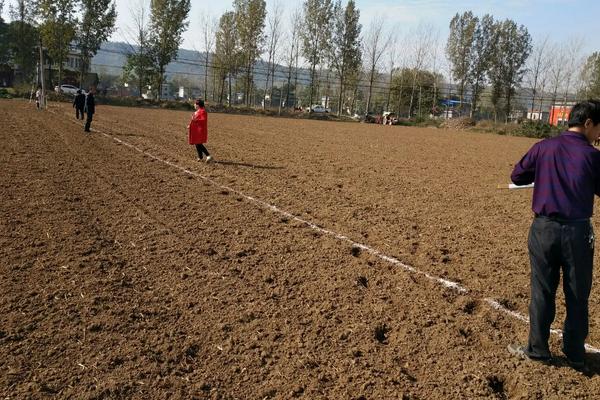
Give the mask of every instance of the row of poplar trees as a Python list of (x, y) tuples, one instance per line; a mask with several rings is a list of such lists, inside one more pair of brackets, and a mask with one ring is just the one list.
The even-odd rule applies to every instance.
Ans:
[[(338, 110), (342, 110), (342, 101), (346, 92), (350, 90), (355, 90), (360, 73), (362, 58), (360, 33), (362, 28), (359, 22), (360, 13), (354, 1), (350, 0), (344, 5), (338, 0), (306, 0), (302, 5), (301, 13), (295, 16), (288, 55), (285, 55), (288, 72), (287, 92), (284, 98), (289, 99), (291, 83), (292, 69), (297, 68), (299, 53), (306, 61), (310, 72), (309, 97), (309, 104), (313, 104), (317, 91), (319, 68), (328, 67), (326, 71), (334, 73), (342, 93), (339, 97)], [(265, 0), (233, 0), (233, 11), (226, 12), (220, 17), (215, 37), (215, 57), (211, 66), (217, 71), (220, 91), (219, 102), (223, 101), (225, 87), (228, 86), (230, 102), (232, 97), (232, 79), (242, 75), (244, 100), (247, 106), (252, 104), (253, 79), (256, 62), (265, 51), (269, 54), (269, 70), (267, 76), (274, 76), (273, 48), (277, 38), (274, 34), (278, 21), (277, 14), (269, 23), (271, 32), (268, 39), (265, 33), (266, 5)]]
[(475, 111), (484, 86), (489, 84), (491, 88), (491, 100), (496, 117), (502, 111), (507, 119), (510, 113), (514, 96), (527, 70), (526, 62), (532, 49), (531, 38), (527, 29), (523, 25), (519, 26), (513, 21), (509, 19), (502, 21), (495, 20), (492, 15), (484, 15), (481, 19), (469, 11), (462, 14), (456, 14), (450, 23), (450, 31), (446, 48), (446, 53), (451, 65), (453, 78), (457, 81), (459, 98), (462, 104), (467, 88), (471, 90), (471, 117)]

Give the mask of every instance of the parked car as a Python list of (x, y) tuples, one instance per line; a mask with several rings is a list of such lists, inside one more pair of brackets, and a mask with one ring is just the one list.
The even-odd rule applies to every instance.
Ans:
[(329, 111), (330, 110), (326, 108), (321, 105), (313, 105), (310, 110), (313, 113), (328, 113)]
[(67, 94), (73, 94), (73, 95), (77, 94), (77, 90), (81, 90), (83, 92), (82, 93), (86, 94), (86, 91), (82, 89), (76, 87), (76, 86), (68, 84), (64, 84), (59, 86), (55, 86), (55, 91), (59, 93), (61, 92)]

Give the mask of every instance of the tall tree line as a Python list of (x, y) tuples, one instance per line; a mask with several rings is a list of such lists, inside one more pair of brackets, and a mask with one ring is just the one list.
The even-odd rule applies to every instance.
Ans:
[(456, 14), (450, 22), (450, 33), (447, 41), (446, 50), (453, 77), (458, 83), (460, 100), (462, 105), (465, 89), (469, 84), (472, 88), (471, 107), (471, 113), (476, 111), (481, 87), (488, 81), (491, 87), (491, 101), (493, 105), (495, 118), (502, 111), (507, 120), (512, 110), (512, 101), (518, 88), (522, 82), (526, 70), (526, 62), (532, 50), (531, 38), (526, 27), (517, 25), (514, 21), (507, 19), (503, 21), (495, 21), (492, 16), (486, 15), (480, 19), (469, 11), (462, 14)]

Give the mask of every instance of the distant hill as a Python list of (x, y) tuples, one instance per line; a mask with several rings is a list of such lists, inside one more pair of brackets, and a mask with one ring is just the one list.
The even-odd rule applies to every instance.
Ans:
[[(96, 56), (92, 59), (91, 66), (92, 72), (104, 73), (110, 75), (121, 76), (123, 67), (126, 63), (127, 54), (131, 54), (137, 50), (137, 46), (133, 46), (126, 43), (118, 42), (105, 42), (101, 47)], [(171, 79), (175, 74), (185, 75), (191, 78), (203, 79), (205, 72), (205, 53), (193, 50), (179, 49), (176, 60), (167, 65), (166, 70), (167, 79)], [(265, 84), (267, 67), (267, 63), (259, 59), (255, 66), (254, 81), (260, 87)], [(287, 68), (280, 65), (276, 65), (275, 81), (282, 81), (287, 79)], [(301, 68), (298, 78), (300, 82), (308, 82), (310, 79), (309, 71)], [(209, 64), (212, 64), (212, 53), (209, 57)]]

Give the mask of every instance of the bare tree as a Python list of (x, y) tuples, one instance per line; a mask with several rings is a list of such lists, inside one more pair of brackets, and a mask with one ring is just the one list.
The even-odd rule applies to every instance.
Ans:
[(254, 68), (256, 61), (262, 53), (265, 39), (264, 31), (266, 12), (266, 2), (263, 0), (234, 0), (235, 17), (235, 21), (240, 50), (243, 58), (243, 69), (245, 77), (244, 88), (244, 97), (245, 103), (248, 107), (253, 104), (252, 97), (253, 85), (254, 87), (253, 74)]
[(564, 88), (563, 105), (566, 105), (568, 101), (568, 95), (572, 85), (577, 77), (582, 66), (583, 62), (581, 55), (581, 50), (582, 50), (584, 41), (582, 37), (571, 37), (566, 44), (566, 49), (567, 63), (564, 73), (563, 90)]
[[(267, 51), (268, 57), (267, 72), (263, 100), (263, 109), (266, 108), (267, 93), (269, 92), (269, 105), (272, 106), (272, 100), (275, 68), (276, 64), (276, 56), (282, 33), (281, 26), (281, 22), (283, 11), (283, 6), (280, 1), (276, 1), (273, 5), (270, 13), (267, 19), (267, 40), (268, 44)], [(270, 91), (269, 88), (269, 78), (271, 80)]]
[(302, 39), (302, 52), (304, 57), (310, 65), (311, 76), (309, 106), (312, 106), (313, 97), (315, 93), (315, 84), (318, 84), (316, 77), (317, 71), (317, 66), (321, 65), (327, 53), (331, 34), (331, 24), (333, 13), (333, 5), (332, 0), (305, 0), (303, 4), (302, 30), (300, 32)]
[(369, 81), (369, 87), (367, 97), (366, 109), (365, 112), (369, 112), (371, 104), (373, 83), (376, 77), (377, 71), (380, 67), (381, 58), (388, 49), (392, 35), (390, 34), (385, 34), (384, 30), (385, 22), (383, 17), (378, 17), (372, 20), (366, 33), (364, 40), (363, 50), (365, 57), (366, 69)]
[(235, 12), (229, 10), (221, 16), (219, 22), (219, 28), (216, 35), (216, 42), (215, 65), (219, 72), (220, 89), (219, 100), (219, 104), (223, 103), (225, 80), (228, 79), (228, 105), (231, 106), (232, 96), (232, 77), (238, 72), (242, 59), (242, 54), (239, 47), (239, 37), (237, 32), (236, 17)]
[(549, 80), (550, 86), (552, 93), (552, 106), (556, 105), (558, 94), (566, 67), (568, 61), (566, 53), (563, 48), (564, 45), (553, 44), (550, 51), (555, 55), (551, 59), (549, 70)]
[(130, 48), (130, 52), (127, 56), (127, 60), (123, 72), (123, 79), (126, 81), (131, 79), (137, 82), (139, 92), (138, 94), (141, 98), (145, 87), (148, 84), (152, 70), (152, 62), (150, 54), (150, 49), (149, 22), (148, 18), (149, 12), (149, 0), (139, 0), (136, 5), (129, 7), (130, 15), (132, 15), (133, 25), (125, 28), (126, 36), (129, 37), (128, 43)]
[(331, 65), (339, 78), (338, 115), (341, 115), (347, 88), (346, 80), (351, 76), (360, 68), (361, 62), (361, 53), (360, 32), (362, 28), (359, 22), (360, 13), (353, 0), (349, 0), (346, 7), (342, 7), (340, 0), (335, 3), (334, 10), (334, 27), (330, 52)]
[(551, 81), (551, 74), (552, 60), (554, 56), (555, 52), (555, 47), (550, 41), (546, 46), (545, 57), (546, 61), (544, 66), (545, 67), (541, 69), (540, 74), (538, 81), (538, 87), (537, 94), (538, 102), (537, 109), (541, 119), (544, 106), (544, 101), (547, 100), (546, 97), (548, 87)]
[(289, 107), (291, 79), (294, 72), (296, 82), (294, 84), (294, 98), (296, 103), (296, 95), (299, 57), (300, 53), (301, 37), (300, 38), (301, 22), (301, 11), (297, 9), (290, 16), (290, 22), (291, 30), (287, 37), (286, 64), (288, 73), (287, 76), (287, 86), (285, 100), (286, 107)]
[(545, 77), (551, 61), (548, 51), (549, 38), (546, 36), (540, 41), (539, 45), (534, 45), (532, 53), (529, 59), (529, 64), (527, 69), (526, 78), (528, 84), (531, 88), (532, 92), (531, 106), (530, 108), (533, 113), (535, 106), (535, 101), (538, 94), (538, 90), (541, 86), (541, 97), (543, 97), (543, 89), (545, 85)]
[(398, 29), (394, 28), (390, 36), (390, 42), (389, 47), (387, 53), (387, 60), (389, 71), (388, 91), (387, 95), (386, 104), (386, 110), (389, 111), (391, 96), (394, 71), (397, 65), (398, 53)]
[[(203, 13), (200, 17), (200, 21), (202, 34), (202, 40), (204, 56), (204, 99), (207, 99), (208, 93), (208, 75), (210, 63), (210, 56), (214, 51), (216, 33), (218, 29), (218, 20), (212, 15)], [(214, 89), (213, 92), (213, 96), (212, 100), (214, 101)], [(213, 87), (215, 84), (213, 80)]]
[[(434, 77), (433, 84), (433, 94), (432, 94), (430, 110), (432, 110), (436, 107), (438, 95), (438, 77), (441, 75), (438, 75), (439, 63), (439, 58), (438, 56), (441, 52), (438, 43), (440, 43), (439, 38), (439, 31), (437, 30), (433, 33), (433, 37), (432, 41), (433, 45), (431, 49), (432, 72)], [(419, 115), (422, 113), (419, 111)]]
[(414, 99), (416, 90), (418, 84), (417, 79), (419, 75), (419, 71), (425, 67), (431, 54), (430, 49), (432, 45), (433, 29), (431, 25), (420, 24), (411, 34), (409, 40), (413, 44), (412, 53), (413, 60), (412, 65), (413, 79), (411, 91), (410, 105), (409, 106), (408, 114), (409, 119), (413, 114)]

